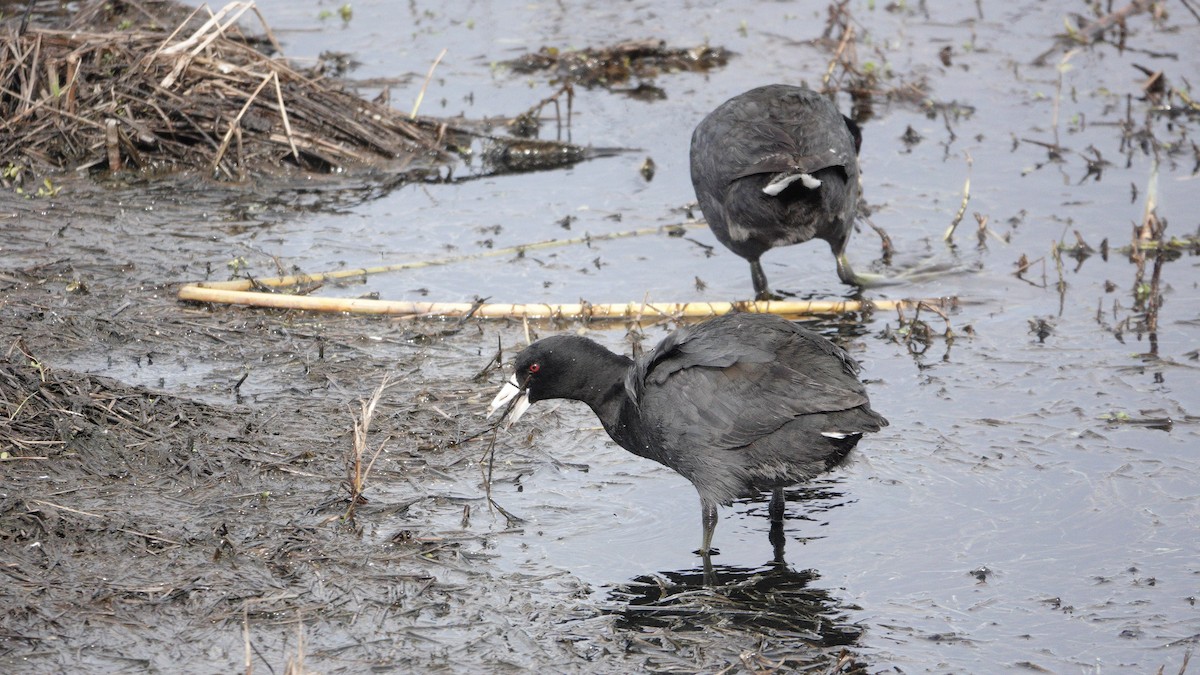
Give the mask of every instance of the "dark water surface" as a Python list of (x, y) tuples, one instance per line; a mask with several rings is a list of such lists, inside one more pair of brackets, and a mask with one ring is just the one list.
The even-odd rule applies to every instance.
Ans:
[[(714, 561), (730, 590), (666, 607), (648, 588), (696, 588), (700, 529), (698, 499), (684, 478), (614, 447), (582, 405), (542, 404), (499, 442), (492, 495), (507, 511), (525, 520), (522, 534), (498, 536), (486, 554), (505, 573), (578, 578), (590, 589), (580, 601), (620, 615), (615, 629), (648, 635), (657, 621), (685, 621), (700, 615), (725, 617), (708, 638), (760, 650), (762, 634), (780, 635), (772, 610), (795, 619), (800, 643), (849, 646), (874, 671), (991, 672), (1037, 668), (1066, 673), (1177, 671), (1200, 634), (1200, 469), (1199, 270), (1192, 254), (1168, 261), (1161, 271), (1162, 308), (1155, 337), (1136, 331), (1136, 268), (1124, 254), (1062, 260), (1061, 278), (1051, 253), (1056, 242), (1125, 245), (1144, 208), (1156, 153), (1158, 213), (1177, 237), (1197, 233), (1195, 119), (1152, 114), (1133, 63), (1164, 72), (1173, 87), (1200, 72), (1198, 22), (1176, 3), (1158, 25), (1146, 14), (1131, 17), (1127, 51), (1106, 44), (1052, 52), (1040, 67), (1033, 59), (1052, 47), (1066, 15), (1090, 13), (1082, 2), (884, 4), (854, 1), (858, 61), (886, 72), (881, 88), (925, 82), (928, 96), (911, 103), (879, 99), (863, 127), (863, 196), (897, 249), (890, 268), (880, 264), (878, 237), (866, 227), (851, 240), (855, 266), (895, 276), (931, 264), (957, 271), (867, 292), (869, 298), (958, 296), (968, 302), (949, 318), (956, 340), (934, 339), (922, 353), (886, 335), (900, 325), (894, 313), (878, 312), (856, 327), (818, 323), (863, 362), (872, 402), (892, 425), (860, 444), (855, 463), (791, 496), (784, 565), (774, 565), (764, 501), (723, 509)], [(827, 15), (824, 4), (764, 2), (354, 3), (350, 22), (317, 16), (332, 5), (268, 0), (258, 4), (292, 58), (343, 50), (360, 63), (351, 78), (402, 78), (389, 92), (396, 108), (409, 109), (430, 62), (446, 48), (421, 110), (432, 115), (515, 115), (555, 91), (542, 74), (515, 75), (493, 64), (545, 46), (576, 48), (654, 36), (673, 46), (720, 45), (738, 53), (727, 67), (705, 74), (665, 74), (655, 79), (668, 98), (646, 103), (604, 89), (577, 89), (570, 135), (574, 143), (635, 150), (553, 172), (493, 177), (449, 185), (407, 186), (377, 199), (304, 215), (230, 242), (260, 275), (273, 272), (272, 256), (310, 272), (427, 259), (557, 238), (632, 230), (688, 221), (688, 136), (704, 114), (735, 93), (772, 81), (818, 85), (832, 45), (816, 43)], [(451, 301), (486, 296), (498, 302), (743, 300), (751, 294), (747, 265), (698, 228), (682, 238), (651, 235), (405, 272), (330, 293)], [(769, 252), (763, 261), (774, 285), (816, 298), (846, 296), (822, 243)], [(467, 376), (483, 367), (499, 338), (510, 351), (524, 343), (519, 327), (487, 323), (475, 354), (448, 356), (440, 367)], [(971, 199), (952, 247), (940, 240), (960, 204), (968, 173)], [(625, 326), (591, 328), (595, 339), (628, 352)], [(478, 509), (470, 527), (504, 531), (506, 519)], [(1145, 142), (1121, 144), (1127, 104)], [(647, 156), (658, 166), (649, 183), (637, 171)], [(976, 211), (993, 232), (978, 246)], [(1021, 279), (1013, 274), (1020, 256), (1035, 262)], [(651, 343), (665, 335), (668, 325), (643, 330)], [(1054, 161), (1043, 144), (1056, 140), (1065, 150)], [(458, 485), (463, 497), (479, 497), (479, 484)], [(1097, 153), (1107, 162), (1097, 175), (1087, 172)], [(923, 139), (914, 145), (901, 140), (909, 127)]]

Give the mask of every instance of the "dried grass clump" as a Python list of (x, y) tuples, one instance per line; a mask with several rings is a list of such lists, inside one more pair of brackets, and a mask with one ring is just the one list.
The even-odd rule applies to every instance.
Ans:
[[(49, 170), (123, 169), (162, 170), (203, 167), (220, 179), (244, 179), (248, 173), (287, 167), (321, 171), (352, 168), (421, 170), (453, 158), (446, 126), (436, 122), (419, 120), (341, 90), (335, 83), (311, 76), (255, 49), (235, 23), (249, 12), (258, 13), (252, 2), (232, 2), (213, 14), (204, 5), (170, 32), (155, 28), (168, 22), (143, 20), (147, 10), (138, 6), (145, 27), (97, 31), (80, 24), (112, 4), (95, 2), (85, 7), (65, 30), (41, 28), (8, 22), (0, 40), (0, 166)], [(263, 22), (268, 42), (275, 43)]]
[(504, 63), (515, 72), (526, 73), (549, 71), (555, 73), (558, 82), (575, 83), (588, 87), (610, 87), (636, 78), (644, 80), (651, 79), (664, 72), (706, 72), (725, 65), (731, 54), (723, 48), (704, 45), (692, 48), (669, 48), (664, 41), (651, 39), (628, 41), (607, 47), (575, 50), (562, 50), (552, 47), (544, 47), (538, 51)]

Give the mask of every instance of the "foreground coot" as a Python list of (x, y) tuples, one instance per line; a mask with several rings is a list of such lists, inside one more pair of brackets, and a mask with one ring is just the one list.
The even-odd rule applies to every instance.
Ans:
[(757, 300), (772, 299), (759, 257), (773, 247), (801, 243), (817, 237), (828, 242), (836, 259), (838, 275), (844, 283), (863, 286), (867, 278), (854, 273), (845, 254), (859, 199), (859, 171), (856, 157), (861, 138), (856, 123), (842, 116), (827, 98), (806, 88), (786, 85), (769, 85), (748, 91), (723, 103), (700, 122), (691, 139), (691, 175), (699, 205), (711, 230), (722, 244), (749, 262)]
[(846, 352), (821, 336), (775, 315), (735, 313), (677, 330), (636, 361), (614, 353), (589, 339), (574, 335), (556, 335), (535, 342), (516, 357), (514, 374), (491, 403), (488, 416), (512, 402), (508, 422), (516, 421), (534, 401), (558, 398), (580, 400), (591, 406), (611, 438), (628, 451), (662, 463), (689, 479), (699, 492), (702, 508), (703, 538), (700, 553), (708, 554), (717, 518), (716, 506), (772, 489), (770, 516), (776, 522), (783, 520), (783, 488), (812, 478), (842, 463), (864, 433), (877, 431), (889, 422), (871, 409), (865, 389), (856, 376), (858, 365)]

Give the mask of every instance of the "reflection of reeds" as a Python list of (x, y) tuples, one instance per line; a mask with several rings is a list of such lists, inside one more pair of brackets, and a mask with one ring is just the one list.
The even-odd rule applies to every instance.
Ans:
[[(1168, 239), (1161, 232), (1157, 238), (1143, 239), (1136, 237), (1130, 245), (1115, 247), (1110, 246), (1107, 239), (1101, 241), (1099, 251), (1106, 260), (1110, 252), (1128, 256), (1131, 260), (1138, 256), (1150, 254), (1172, 258), (1182, 252), (1200, 253), (1200, 235), (1173, 236)], [(1055, 246), (1061, 253), (1081, 260), (1085, 259), (1097, 251), (1086, 243), (1077, 234), (1077, 240), (1074, 244), (1059, 243)], [(1037, 262), (1039, 259), (1028, 263), (1025, 268)]]
[(1141, 312), (1143, 319), (1142, 328), (1147, 332), (1150, 344), (1150, 354), (1157, 357), (1157, 334), (1158, 312), (1161, 305), (1161, 277), (1163, 264), (1168, 256), (1155, 254), (1153, 267), (1148, 284), (1145, 279), (1146, 250), (1137, 245), (1143, 242), (1157, 242), (1160, 248), (1163, 240), (1167, 222), (1157, 216), (1158, 190), (1158, 164), (1156, 158), (1152, 163), (1151, 173), (1148, 183), (1142, 222), (1134, 228), (1131, 258), (1137, 264), (1133, 292), (1135, 310)]
[[(1146, 357), (1158, 358), (1157, 332), (1159, 313), (1162, 303), (1162, 276), (1165, 263), (1179, 257), (1183, 251), (1200, 252), (1200, 233), (1178, 237), (1166, 238), (1167, 221), (1157, 215), (1159, 166), (1157, 157), (1152, 156), (1150, 173), (1145, 189), (1145, 202), (1141, 220), (1133, 225), (1129, 245), (1116, 247), (1110, 245), (1108, 239), (1101, 241), (1097, 249), (1092, 247), (1078, 230), (1073, 231), (1074, 243), (1055, 242), (1050, 252), (1057, 272), (1060, 303), (1065, 301), (1066, 284), (1063, 266), (1063, 256), (1070, 256), (1080, 264), (1098, 251), (1106, 262), (1111, 252), (1125, 256), (1135, 265), (1134, 279), (1130, 292), (1132, 302), (1132, 313), (1116, 321), (1110, 328), (1119, 341), (1125, 332), (1130, 330), (1140, 336), (1145, 334), (1150, 345)], [(1016, 275), (1019, 279), (1033, 265), (1045, 259), (1031, 261), (1023, 254), (1016, 264)], [(1097, 311), (1097, 321), (1103, 322), (1102, 302)], [(1113, 303), (1114, 320), (1120, 308), (1119, 303)], [(1117, 287), (1108, 282), (1105, 292), (1112, 292)], [(1151, 259), (1153, 264), (1148, 271), (1147, 264)]]
[[(1117, 339), (1123, 342), (1123, 334), (1128, 331), (1147, 336), (1149, 350), (1144, 356), (1153, 359), (1158, 357), (1157, 331), (1159, 314), (1162, 303), (1162, 279), (1165, 263), (1178, 258), (1183, 251), (1200, 252), (1200, 235), (1166, 238), (1167, 221), (1158, 216), (1158, 161), (1153, 157), (1145, 192), (1145, 204), (1141, 221), (1132, 225), (1130, 245), (1112, 248), (1106, 238), (1099, 245), (1099, 252), (1106, 261), (1112, 252), (1125, 256), (1135, 265), (1134, 279), (1130, 291), (1132, 312), (1120, 318), (1121, 303), (1113, 301), (1113, 324), (1109, 328)], [(1051, 252), (1058, 268), (1060, 284), (1062, 284), (1062, 256), (1071, 256), (1081, 263), (1098, 251), (1085, 241), (1081, 233), (1076, 230), (1074, 243), (1056, 242)], [(1032, 265), (1023, 258), (1019, 263), (1018, 276)], [(1103, 301), (1097, 308), (1097, 322), (1104, 323)], [(1110, 282), (1106, 284), (1106, 292), (1113, 292), (1117, 286)], [(1147, 271), (1147, 262), (1153, 260), (1153, 265)]]
[[(947, 312), (936, 304), (919, 301), (910, 306), (916, 309), (911, 318), (907, 316), (902, 305), (896, 307), (898, 322), (897, 328), (893, 329), (889, 326), (885, 327), (884, 336), (895, 342), (904, 344), (907, 350), (916, 357), (925, 353), (938, 335), (928, 322), (921, 318), (921, 310), (932, 312), (941, 318), (945, 328), (941, 334), (947, 345), (947, 353), (956, 336)], [(973, 332), (969, 325), (964, 331), (969, 335)]]
[(605, 47), (592, 47), (575, 50), (562, 50), (552, 47), (542, 47), (539, 51), (506, 61), (500, 64), (518, 73), (551, 72), (555, 82), (579, 84), (588, 87), (600, 86), (609, 87), (636, 79), (647, 81), (664, 72), (707, 72), (725, 65), (730, 55), (724, 48), (705, 45), (689, 48), (668, 47), (665, 42), (657, 39), (631, 40)]

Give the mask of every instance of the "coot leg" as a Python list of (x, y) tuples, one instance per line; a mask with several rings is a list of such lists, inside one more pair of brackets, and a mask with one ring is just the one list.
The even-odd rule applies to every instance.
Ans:
[(783, 488), (774, 488), (769, 506), (769, 515), (771, 523), (780, 523), (784, 522), (785, 504)]
[(756, 301), (768, 301), (772, 299), (765, 273), (759, 260), (750, 261), (752, 280), (755, 292), (755, 296)]
[(702, 545), (698, 553), (703, 556), (719, 553), (711, 548), (711, 542), (718, 519), (717, 506), (715, 502), (702, 498), (702, 524), (703, 532)]

